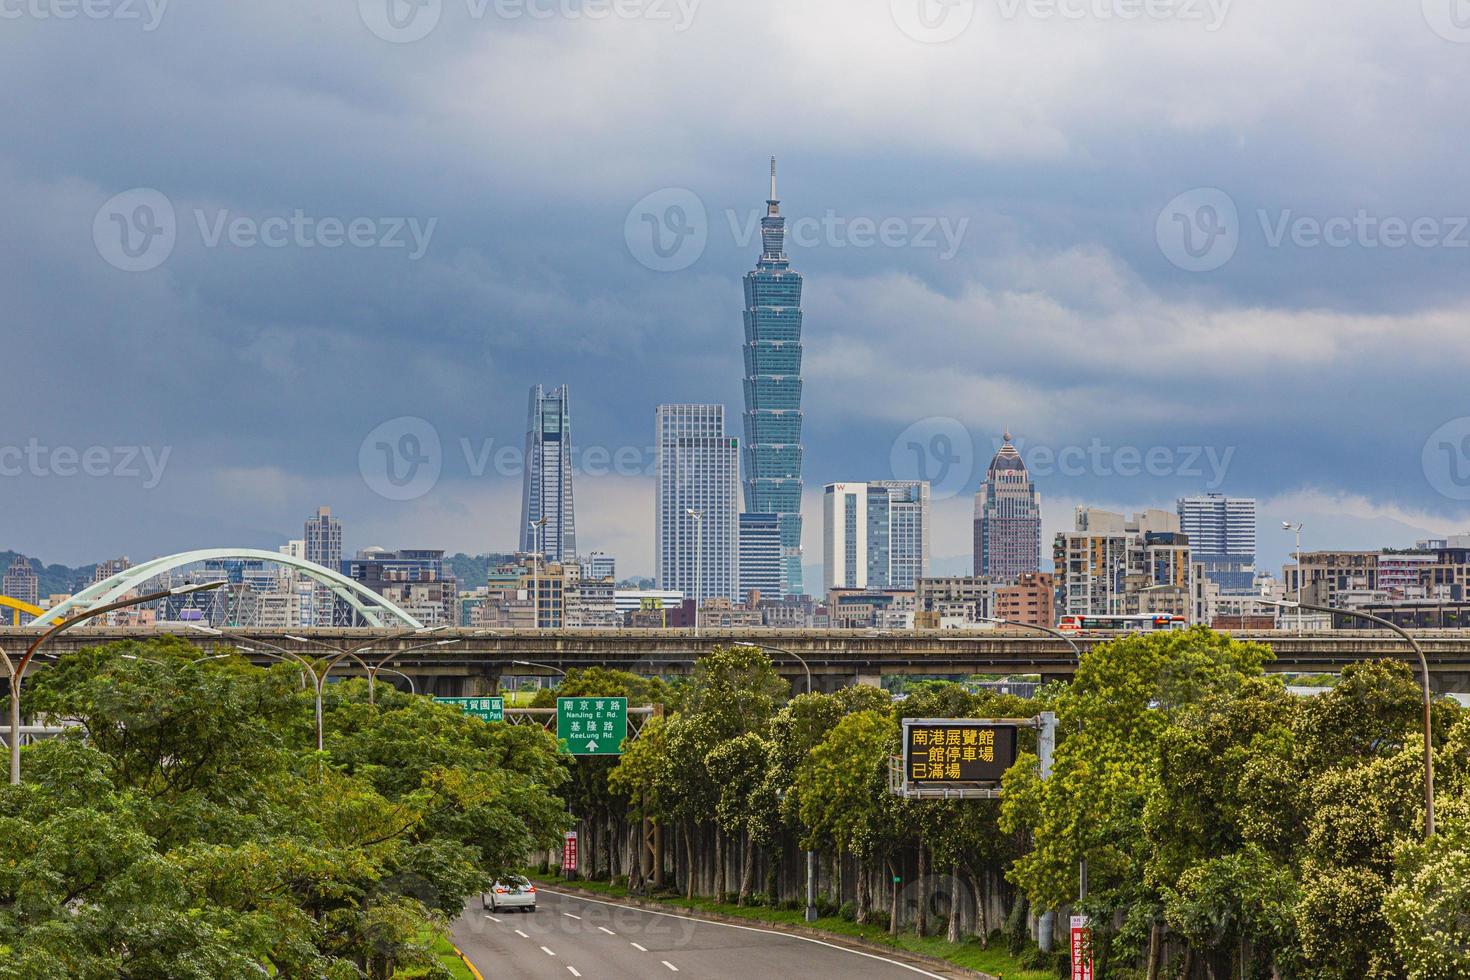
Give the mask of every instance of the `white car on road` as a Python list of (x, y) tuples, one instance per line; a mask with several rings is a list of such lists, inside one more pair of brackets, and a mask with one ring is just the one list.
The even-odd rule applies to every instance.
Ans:
[(510, 876), (505, 879), (496, 881), (489, 892), (482, 894), (482, 907), (491, 911), (514, 909), (534, 913), (536, 909), (536, 888), (526, 878), (519, 876)]

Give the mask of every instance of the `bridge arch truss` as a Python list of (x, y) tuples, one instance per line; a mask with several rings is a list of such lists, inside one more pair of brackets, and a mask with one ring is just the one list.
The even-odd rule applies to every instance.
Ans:
[(327, 588), (335, 597), (343, 600), (372, 627), (382, 627), (395, 622), (414, 629), (422, 628), (421, 622), (395, 603), (348, 577), (314, 562), (278, 552), (244, 548), (216, 548), (193, 550), (156, 558), (140, 563), (86, 588), (36, 617), (32, 625), (50, 625), (89, 609), (115, 601), (157, 576), (193, 564), (215, 560), (239, 560), (264, 561), (292, 568), (307, 578)]

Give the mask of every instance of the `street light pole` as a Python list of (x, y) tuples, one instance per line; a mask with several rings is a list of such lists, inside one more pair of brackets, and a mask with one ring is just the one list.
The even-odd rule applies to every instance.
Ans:
[(173, 596), (184, 595), (218, 588), (226, 583), (222, 581), (182, 586), (121, 600), (91, 609), (55, 624), (32, 641), (18, 662), (12, 666), (8, 656), (4, 659), (10, 670), (11, 697), (10, 714), (10, 783), (17, 786), (20, 782), (20, 758), (19, 745), (21, 710), (20, 702), (23, 677), (29, 663), (44, 643), (73, 626), (114, 610), (135, 606)]
[[(1075, 660), (1080, 668), (1081, 651), (1074, 639), (1055, 628), (1027, 622), (1010, 621), (994, 617), (981, 617), (982, 621), (1024, 629), (1029, 629), (1058, 638), (1066, 642), (1072, 651)], [(1079, 856), (1078, 888), (1080, 901), (1086, 899), (1088, 891), (1088, 872), (1086, 855), (1082, 852)], [(1079, 717), (1078, 726), (1079, 733), (1082, 729), (1082, 723)]]
[(533, 569), (533, 587), (532, 591), (533, 609), (533, 628), (540, 629), (539, 565), (540, 561), (544, 556), (544, 532), (547, 518), (544, 516), (534, 521), (528, 522), (528, 526), (531, 532), (531, 544), (533, 549), (530, 554), (532, 559)]
[(702, 569), (703, 537), (702, 530), (703, 512), (694, 508), (686, 508), (686, 513), (695, 521), (695, 574), (694, 623), (693, 628), (695, 637), (699, 637), (700, 606), (702, 595)]
[(1408, 643), (1418, 660), (1420, 666), (1422, 697), (1422, 716), (1424, 763), (1424, 794), (1426, 811), (1425, 828), (1426, 840), (1435, 834), (1433, 750), (1432, 745), (1432, 696), (1427, 658), (1418, 642), (1410, 633), (1389, 620), (1357, 610), (1283, 601), (1255, 599), (1253, 601), (1285, 608), (1295, 607), (1329, 614), (1335, 614), (1368, 621), (1391, 630)]
[[(805, 921), (811, 922), (816, 920), (818, 916), (815, 900), (817, 857), (815, 850), (807, 850), (806, 855), (806, 898)], [(750, 645), (762, 650), (786, 655), (795, 659), (803, 666), (806, 677), (806, 694), (813, 694), (813, 683), (810, 668), (804, 658), (792, 651), (782, 648), (754, 643)]]
[(389, 660), (421, 650), (436, 646), (445, 646), (460, 642), (460, 638), (452, 638), (412, 646), (404, 650), (392, 652), (388, 654), (374, 664), (365, 667), (369, 682), (369, 705), (375, 705), (375, 689), (376, 675), (381, 671), (385, 670), (403, 677), (409, 681), (411, 693), (416, 693), (416, 688), (411, 678), (403, 672), (384, 667)]
[(1296, 619), (1296, 631), (1299, 635), (1302, 631), (1302, 621), (1301, 608), (1307, 608), (1302, 602), (1302, 590), (1305, 572), (1302, 560), (1301, 547), (1301, 532), (1304, 525), (1300, 522), (1293, 524), (1284, 520), (1281, 525), (1283, 530), (1294, 532), (1295, 536), (1295, 553), (1297, 585), (1296, 605), (1298, 609)]

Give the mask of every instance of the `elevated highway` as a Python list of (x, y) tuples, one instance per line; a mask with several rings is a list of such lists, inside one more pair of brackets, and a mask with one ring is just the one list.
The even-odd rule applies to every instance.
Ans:
[[(80, 647), (171, 634), (209, 650), (226, 645), (285, 648), (309, 656), (324, 656), (332, 650), (354, 649), (372, 663), (388, 657), (387, 666), (412, 675), (421, 688), (440, 694), (478, 694), (494, 692), (503, 676), (550, 675), (556, 670), (597, 666), (668, 676), (687, 673), (700, 655), (717, 645), (752, 644), (769, 648), (779, 671), (801, 686), (807, 665), (819, 690), (855, 683), (876, 683), (883, 675), (1039, 674), (1046, 680), (1070, 678), (1074, 670), (1073, 652), (1065, 642), (1042, 634), (1005, 630), (828, 630), (702, 629), (696, 638), (692, 630), (527, 630), (501, 631), (449, 628), (426, 634), (388, 627), (281, 630), (248, 628), (224, 629), (218, 636), (172, 623), (148, 627), (79, 627), (50, 642), (46, 649), (61, 655)], [(1355, 661), (1378, 658), (1411, 659), (1409, 646), (1391, 632), (1335, 630), (1322, 632), (1240, 631), (1236, 638), (1268, 644), (1277, 655), (1267, 670), (1294, 673), (1332, 673)], [(1440, 691), (1470, 692), (1470, 630), (1425, 630), (1416, 633), (1430, 663), (1433, 685)], [(23, 647), (39, 632), (33, 627), (0, 627), (0, 647), (10, 652)], [(1083, 650), (1118, 636), (1092, 632), (1073, 637)], [(334, 670), (334, 676), (360, 673), (362, 669), (346, 659)], [(270, 658), (256, 653), (252, 658), (266, 664)]]

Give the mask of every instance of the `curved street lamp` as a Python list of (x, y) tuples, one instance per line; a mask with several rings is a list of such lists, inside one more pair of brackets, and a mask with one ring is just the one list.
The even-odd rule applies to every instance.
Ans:
[[(1027, 622), (1011, 621), (994, 617), (979, 617), (984, 621), (999, 625), (1009, 626), (1021, 629), (1029, 629), (1061, 639), (1069, 645), (1080, 668), (1081, 651), (1074, 639), (1055, 628)], [(1088, 873), (1086, 853), (1079, 855), (1079, 901), (1086, 899), (1088, 892)], [(1080, 733), (1083, 726), (1079, 718), (1078, 727)]]
[[(1254, 602), (1284, 608), (1304, 609), (1368, 621), (1391, 630), (1408, 643), (1419, 663), (1421, 676), (1424, 766), (1425, 830), (1426, 840), (1435, 834), (1433, 753), (1432, 742), (1432, 696), (1428, 663), (1424, 653), (1418, 642), (1410, 633), (1389, 620), (1359, 610), (1331, 607), (1299, 602), (1253, 598)], [(1298, 562), (1298, 585), (1302, 581)]]
[(190, 584), (117, 601), (84, 611), (53, 625), (34, 639), (17, 662), (13, 662), (7, 655), (4, 660), (10, 675), (10, 783), (18, 786), (20, 782), (20, 731), (22, 682), (27, 667), (42, 645), (65, 630), (105, 613), (166, 598), (216, 589), (224, 585), (223, 580), (205, 583)]

